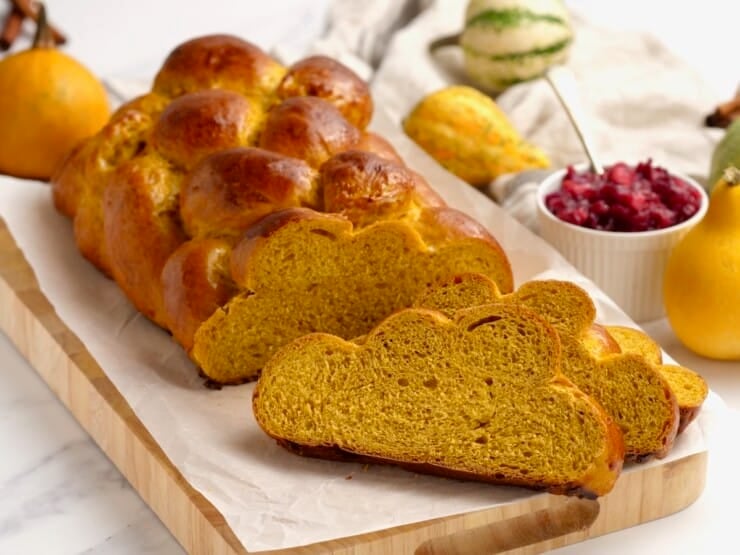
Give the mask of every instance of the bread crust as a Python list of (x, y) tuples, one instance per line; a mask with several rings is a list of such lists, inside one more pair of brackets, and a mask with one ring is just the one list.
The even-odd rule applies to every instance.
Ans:
[(261, 108), (257, 104), (246, 97), (233, 91), (221, 90), (205, 90), (186, 94), (172, 101), (161, 114), (154, 127), (152, 135), (152, 146), (164, 157), (177, 166), (189, 170), (207, 156), (222, 150), (253, 143), (256, 137), (263, 119)]
[(132, 160), (121, 165), (113, 175), (103, 194), (104, 226), (104, 237), (106, 248), (110, 254), (112, 276), (137, 309), (157, 324), (166, 328), (163, 306), (163, 293), (160, 278), (162, 270), (168, 258), (187, 237), (180, 227), (176, 209), (176, 194), (181, 176), (172, 173), (165, 163), (155, 157), (146, 157)]
[(188, 353), (192, 349), (193, 337), (198, 327), (220, 307), (224, 305), (238, 291), (230, 275), (228, 264), (231, 252), (230, 243), (225, 240), (216, 238), (205, 238), (187, 241), (179, 246), (167, 259), (162, 271), (162, 281), (164, 320), (168, 329)]
[[(384, 458), (358, 454), (342, 449), (335, 445), (325, 445), (309, 446), (272, 436), (282, 448), (300, 456), (343, 462), (365, 464), (378, 464), (396, 466), (412, 472), (437, 476), (444, 478), (482, 482), (497, 485), (519, 486), (538, 491), (546, 491), (552, 494), (566, 495), (589, 499), (596, 499), (601, 495), (591, 488), (575, 482), (570, 482), (554, 486), (545, 482), (504, 479), (489, 475), (481, 475), (442, 467), (427, 463), (413, 463)], [(621, 472), (622, 460), (615, 459), (613, 468), (616, 473)]]
[(383, 218), (407, 216), (412, 209), (421, 207), (424, 203), (416, 185), (418, 178), (416, 174), (404, 166), (366, 151), (350, 150), (335, 155), (321, 166), (320, 173), (324, 210), (345, 216), (356, 225), (364, 225)]
[(192, 237), (215, 236), (238, 236), (261, 218), (274, 211), (295, 206), (318, 208), (318, 173), (304, 161), (255, 147), (239, 147), (219, 151), (207, 157), (190, 172), (185, 179), (180, 195), (180, 212), (186, 232)]
[(153, 91), (166, 96), (173, 97), (199, 90), (217, 88), (233, 90), (249, 96), (259, 97), (273, 95), (278, 84), (285, 74), (285, 68), (254, 44), (231, 35), (218, 34), (194, 38), (179, 45), (168, 56), (154, 79)]
[(364, 131), (359, 140), (353, 149), (358, 150), (371, 152), (383, 158), (396, 162), (400, 164), (404, 164), (403, 160), (391, 143), (381, 136), (374, 132)]
[(355, 147), (361, 137), (360, 131), (344, 118), (337, 108), (329, 102), (317, 97), (290, 97), (271, 109), (267, 117), (259, 142), (260, 147), (293, 157), (303, 159), (311, 166), (317, 169), (332, 156), (338, 153)]
[(363, 80), (353, 71), (346, 66), (329, 57), (319, 55), (305, 58), (292, 65), (288, 70), (277, 90), (278, 97), (283, 100), (295, 96), (314, 96), (322, 98), (332, 103), (344, 116), (351, 123), (359, 129), (364, 129), (370, 121), (373, 111), (373, 103), (367, 83)]

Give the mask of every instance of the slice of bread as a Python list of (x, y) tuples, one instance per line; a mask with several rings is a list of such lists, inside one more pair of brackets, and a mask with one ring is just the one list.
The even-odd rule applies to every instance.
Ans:
[(705, 380), (697, 373), (682, 366), (670, 364), (663, 364), (662, 351), (659, 345), (648, 335), (640, 330), (623, 326), (607, 326), (606, 330), (614, 339), (623, 353), (635, 353), (640, 354), (656, 366), (675, 394), (678, 402), (680, 415), (679, 428), (679, 433), (683, 431), (697, 416), (708, 394), (708, 386)]
[(650, 337), (645, 333), (639, 330), (625, 326), (606, 326), (606, 329), (609, 334), (616, 342), (621, 352), (635, 353), (640, 354), (647, 360), (653, 364), (657, 365), (661, 365), (663, 361), (663, 357), (661, 347)]
[(253, 393), (254, 416), (266, 433), (300, 455), (390, 463), (421, 472), (593, 497), (609, 493), (621, 469), (624, 455), (621, 434), (601, 407), (576, 387), (560, 371), (560, 344), (555, 330), (535, 313), (517, 305), (491, 304), (458, 311), (451, 320), (435, 310), (404, 309), (385, 319), (365, 337), (362, 345), (320, 332), (302, 337), (283, 348), (267, 363)]
[(511, 288), (511, 273), (508, 260), (498, 244), (483, 228), (456, 211), (446, 208), (433, 209), (436, 214), (453, 214), (480, 235), (460, 225), (457, 229), (448, 224), (442, 240), (428, 239), (415, 226), (404, 220), (383, 220), (357, 230), (348, 219), (335, 215), (296, 208), (274, 213), (262, 220), (235, 246), (231, 256), (231, 275), (242, 292), (212, 314), (196, 331), (191, 356), (209, 379), (221, 384), (240, 383), (255, 379), (264, 364), (278, 347), (306, 333), (321, 331), (349, 339), (366, 333), (384, 317), (399, 309), (407, 307), (430, 284), (454, 275), (461, 270), (485, 273), (504, 288)]
[(653, 456), (662, 457), (668, 453), (676, 436), (679, 420), (677, 399), (667, 380), (657, 367), (639, 354), (619, 352), (614, 343), (594, 322), (596, 311), (592, 300), (584, 290), (571, 282), (551, 280), (526, 282), (511, 294), (501, 295), (496, 285), (482, 275), (461, 275), (448, 282), (430, 290), (415, 302), (415, 306), (441, 309), (450, 316), (462, 308), (496, 302), (514, 303), (529, 308), (547, 320), (558, 332), (563, 350), (563, 372), (580, 388), (599, 402), (616, 422), (624, 434), (626, 454), (629, 460), (644, 460)]

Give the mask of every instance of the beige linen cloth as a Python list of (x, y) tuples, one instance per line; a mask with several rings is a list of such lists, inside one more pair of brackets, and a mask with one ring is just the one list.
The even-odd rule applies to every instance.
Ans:
[[(708, 172), (712, 149), (721, 136), (721, 131), (703, 127), (703, 116), (721, 102), (695, 71), (649, 34), (600, 28), (572, 12), (575, 39), (566, 66), (576, 78), (582, 104), (599, 157), (605, 163), (624, 160), (635, 162), (652, 158), (654, 162), (703, 180)], [(462, 27), (466, 2), (461, 0), (376, 0), (343, 0), (332, 5), (327, 34), (313, 45), (312, 52), (335, 56), (370, 80), (376, 105), (381, 105), (399, 122), (425, 94), (454, 83), (469, 84), (462, 69), (462, 51), (453, 46), (429, 55), (427, 45), (434, 39), (459, 32)], [(547, 152), (555, 169), (585, 160), (585, 155), (567, 117), (546, 82), (538, 80), (511, 87), (495, 99), (524, 137)], [(513, 216), (531, 229), (535, 229), (534, 191), (542, 173), (501, 177), (486, 191)], [(278, 56), (290, 63), (299, 56), (277, 51)]]

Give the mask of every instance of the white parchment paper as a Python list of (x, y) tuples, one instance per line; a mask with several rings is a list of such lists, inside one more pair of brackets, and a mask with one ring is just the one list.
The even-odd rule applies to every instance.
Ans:
[[(298, 457), (280, 448), (257, 427), (251, 412), (251, 384), (214, 391), (204, 388), (192, 363), (167, 334), (136, 313), (115, 284), (101, 275), (76, 252), (70, 222), (53, 210), (48, 184), (0, 177), (0, 213), (33, 268), (42, 289), (68, 327), (78, 335), (183, 476), (219, 510), (248, 550), (257, 551), (302, 545), (508, 503), (537, 494), (526, 490), (424, 476), (393, 468), (331, 462)], [(464, 210), (486, 225), (502, 243), (512, 261), (517, 284), (535, 277), (555, 277), (574, 280), (588, 290), (597, 302), (600, 322), (609, 323), (632, 323), (619, 309), (548, 246), (483, 195), (447, 174), (406, 139), (392, 120), (379, 113), (374, 128), (391, 139), (408, 162), (424, 174), (452, 205)], [(680, 437), (667, 461), (706, 449), (706, 435), (712, 412), (724, 409), (721, 400), (713, 393), (698, 420)]]
[[(77, 334), (182, 475), (216, 507), (248, 550), (255, 551), (292, 547), (485, 508), (541, 494), (520, 489), (422, 476), (391, 467), (357, 465), (302, 458), (281, 449), (257, 427), (251, 412), (252, 384), (215, 391), (204, 388), (193, 364), (168, 335), (136, 312), (114, 283), (105, 278), (79, 255), (73, 240), (71, 223), (53, 209), (48, 184), (0, 177), (0, 213), (35, 272), (42, 290), (70, 329)], [(427, 39), (458, 30), (462, 2), (437, 0), (432, 8), (395, 36), (372, 83), (376, 112), (372, 127), (391, 141), (410, 166), (423, 174), (451, 205), (469, 213), (490, 229), (510, 256), (517, 285), (529, 279), (548, 277), (573, 280), (593, 295), (602, 324), (635, 324), (587, 279), (578, 274), (559, 254), (484, 195), (448, 174), (404, 136), (398, 124), (418, 97), (459, 77), (430, 64), (424, 55)], [(554, 152), (559, 146), (565, 163), (573, 162), (572, 139), (561, 114), (554, 112), (552, 96), (535, 84), (529, 90), (523, 85), (499, 100), (523, 133)], [(647, 464), (659, 464), (707, 449), (708, 440), (726, 408), (717, 394), (711, 393), (698, 419), (678, 439), (668, 459)], [(598, 77), (577, 70), (587, 66), (582, 56), (594, 51), (597, 33), (581, 33), (574, 56), (574, 70), (586, 81), (586, 93), (606, 89), (592, 86)], [(654, 145), (658, 136), (636, 133), (620, 143), (631, 148)], [(706, 153), (712, 141), (700, 134), (693, 144), (680, 141), (683, 148)], [(654, 113), (654, 106), (636, 102), (626, 111), (642, 124), (639, 107)], [(674, 106), (701, 105), (692, 89), (682, 101), (668, 103)], [(664, 123), (690, 120), (686, 114), (664, 119)], [(660, 58), (663, 67), (677, 68), (671, 58)], [(608, 47), (623, 42), (611, 37)], [(665, 129), (663, 134), (675, 135), (676, 129)], [(599, 144), (606, 151), (616, 143)], [(633, 67), (640, 56), (630, 56)], [(625, 473), (641, 467), (627, 466)]]

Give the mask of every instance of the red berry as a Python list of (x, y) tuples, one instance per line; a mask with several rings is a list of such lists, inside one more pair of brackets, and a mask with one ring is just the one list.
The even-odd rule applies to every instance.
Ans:
[(545, 200), (546, 206), (556, 217), (571, 223), (595, 229), (619, 231), (641, 231), (665, 228), (684, 221), (697, 212), (701, 204), (701, 194), (682, 179), (671, 175), (664, 168), (653, 166), (651, 159), (633, 168), (622, 162), (610, 166), (602, 176), (589, 171), (577, 173), (572, 166), (568, 167), (560, 189), (548, 195)]
[(617, 163), (610, 168), (607, 173), (607, 179), (615, 183), (626, 185), (632, 185), (635, 180), (635, 172), (624, 163)]

